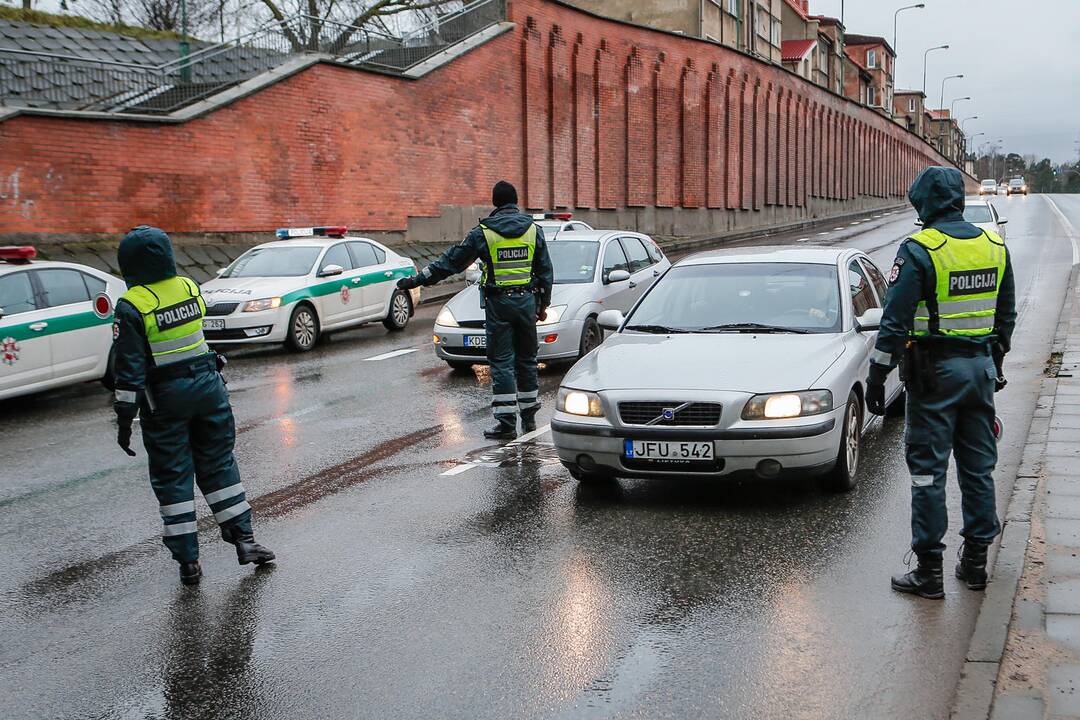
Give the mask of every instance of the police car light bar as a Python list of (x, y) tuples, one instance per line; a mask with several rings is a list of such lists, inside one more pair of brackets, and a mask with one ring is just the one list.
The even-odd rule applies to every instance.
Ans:
[(348, 230), (348, 226), (322, 226), (318, 227), (296, 228), (282, 228), (276, 230), (276, 237), (280, 239), (285, 239), (301, 237), (313, 237), (311, 236), (338, 238), (344, 237)]
[(12, 263), (25, 263), (35, 258), (37, 254), (35, 246), (4, 246), (0, 248), (0, 260)]
[(532, 216), (534, 220), (556, 220), (567, 221), (571, 219), (573, 215), (571, 212), (551, 212), (547, 213), (535, 214)]

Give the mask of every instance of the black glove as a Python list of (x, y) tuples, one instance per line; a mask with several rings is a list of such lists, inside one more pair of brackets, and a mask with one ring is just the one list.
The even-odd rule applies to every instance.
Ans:
[(114, 407), (117, 418), (118, 429), (117, 442), (120, 447), (131, 457), (135, 457), (136, 453), (130, 448), (133, 421), (138, 411), (138, 407), (135, 403), (115, 402)]
[(547, 311), (547, 306), (543, 306), (537, 310), (537, 322), (543, 321), (546, 317)]
[(992, 346), (992, 354), (996, 369), (995, 392), (999, 392), (1007, 385), (1007, 381), (1004, 375), (1003, 367), (1005, 354), (1004, 348), (1000, 344), (996, 343)]
[(415, 274), (414, 276), (406, 277), (399, 279), (396, 285), (399, 290), (408, 290), (419, 287), (423, 284), (421, 276)]
[(888, 367), (875, 363), (871, 363), (868, 377), (866, 381), (866, 405), (869, 412), (874, 415), (884, 416), (886, 411), (884, 383), (889, 371)]

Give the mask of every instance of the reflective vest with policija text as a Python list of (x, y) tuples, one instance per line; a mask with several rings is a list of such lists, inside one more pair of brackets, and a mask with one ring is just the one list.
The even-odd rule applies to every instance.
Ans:
[(994, 233), (985, 231), (975, 238), (965, 239), (952, 237), (929, 227), (910, 237), (926, 249), (934, 267), (936, 278), (936, 313), (925, 300), (919, 302), (916, 312), (914, 330), (916, 336), (939, 335), (954, 337), (978, 337), (993, 334), (998, 293), (1005, 268), (1006, 256), (1004, 241)]
[(187, 278), (175, 276), (168, 279), (149, 284), (132, 287), (121, 298), (131, 303), (143, 316), (146, 334), (155, 367), (170, 365), (209, 353), (202, 329), (202, 319), (206, 310), (197, 283)]
[(515, 238), (507, 238), (500, 235), (493, 230), (481, 224), (489, 252), (491, 272), (495, 278), (485, 277), (485, 284), (503, 288), (521, 287), (529, 285), (533, 279), (532, 269), (536, 246), (536, 226), (532, 224), (522, 236)]

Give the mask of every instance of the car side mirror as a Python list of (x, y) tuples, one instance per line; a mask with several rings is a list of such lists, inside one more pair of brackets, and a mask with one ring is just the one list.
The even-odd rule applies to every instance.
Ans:
[[(602, 329), (615, 331), (619, 329), (625, 321), (625, 317), (621, 311), (614, 309), (601, 311), (597, 318), (597, 322)], [(621, 272), (625, 273), (625, 271), (613, 271), (616, 272)]]
[(867, 310), (864, 314), (855, 319), (856, 330), (860, 332), (873, 331), (879, 330), (884, 311), (880, 308), (872, 308)]
[(914, 222), (915, 225), (920, 227), (923, 226), (923, 222), (919, 219), (916, 219)]
[(1003, 225), (1008, 223), (1008, 219), (1004, 217), (999, 217), (997, 221), (999, 225)]
[(227, 267), (223, 267), (218, 269), (215, 271), (215, 276), (220, 277), (227, 271)]
[(604, 284), (610, 284), (628, 281), (632, 275), (627, 270), (617, 269), (609, 272), (604, 280)]
[(479, 284), (482, 277), (482, 273), (477, 263), (473, 263), (470, 267), (466, 269), (465, 274), (466, 283), (469, 285)]
[(319, 277), (327, 277), (341, 275), (344, 271), (342, 266), (335, 264), (328, 264), (321, 269), (317, 275)]

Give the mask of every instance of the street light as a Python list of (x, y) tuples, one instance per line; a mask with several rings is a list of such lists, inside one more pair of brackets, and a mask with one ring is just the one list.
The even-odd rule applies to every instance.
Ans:
[(941, 96), (939, 107), (944, 109), (944, 91), (947, 80), (952, 79), (957, 79), (965, 77), (963, 74), (957, 74), (944, 77), (942, 81)]
[(980, 116), (975, 115), (977, 116), (971, 116), (961, 121), (960, 129), (962, 134), (964, 131), (964, 124), (968, 121), (976, 119)]
[(923, 74), (922, 91), (925, 97), (926, 89), (927, 56), (931, 52), (937, 50), (949, 49), (949, 45), (945, 44), (927, 49), (924, 53), (924, 65)]
[(950, 117), (955, 117), (955, 104), (960, 101), (968, 101), (973, 99), (969, 96), (962, 97), (956, 98), (951, 102), (950, 109)]
[[(925, 8), (925, 3), (919, 3), (902, 7), (896, 10), (894, 14), (894, 31), (892, 48), (898, 55), (897, 44), (897, 20), (900, 12), (911, 9), (920, 9)], [(894, 78), (895, 76), (895, 66), (894, 68)]]

